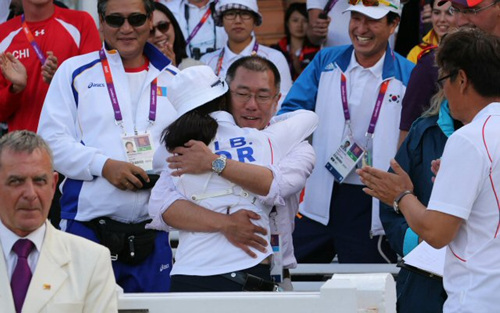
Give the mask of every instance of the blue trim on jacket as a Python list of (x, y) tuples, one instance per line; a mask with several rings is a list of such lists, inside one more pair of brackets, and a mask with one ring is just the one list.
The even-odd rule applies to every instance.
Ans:
[(65, 183), (64, 181), (62, 193), (64, 194), (64, 197), (61, 197), (61, 219), (75, 219), (78, 209), (79, 197), (84, 181), (80, 180), (77, 180), (66, 178)]
[(78, 107), (78, 93), (75, 88), (74, 86), (74, 82), (77, 76), (78, 76), (85, 71), (93, 67), (95, 64), (100, 63), (100, 59), (96, 59), (91, 62), (77, 68), (72, 74), (71, 85), (72, 91), (76, 105), (77, 109)]
[[(282, 109), (277, 113), (280, 114), (300, 109), (315, 110), (319, 81), (322, 72), (331, 71), (338, 67), (341, 71), (345, 72), (349, 65), (354, 47), (350, 45), (324, 48), (318, 52), (311, 63), (298, 78), (290, 90), (282, 105)], [(392, 77), (402, 82), (406, 86), (409, 80), (411, 71), (415, 65), (391, 49), (388, 44), (386, 51), (382, 76), (383, 80)], [(314, 95), (312, 99), (310, 97), (311, 93)], [(292, 103), (290, 99), (295, 100)]]

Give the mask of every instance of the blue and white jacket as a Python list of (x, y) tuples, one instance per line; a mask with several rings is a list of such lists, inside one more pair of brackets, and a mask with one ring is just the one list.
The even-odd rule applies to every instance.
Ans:
[[(47, 142), (53, 151), (55, 169), (67, 177), (62, 185), (61, 214), (62, 219), (74, 219), (80, 221), (87, 221), (97, 217), (106, 216), (118, 221), (129, 223), (136, 223), (149, 219), (147, 206), (150, 194), (149, 190), (132, 192), (119, 190), (107, 181), (102, 175), (103, 166), (107, 159), (128, 161), (122, 140), (123, 129), (116, 122), (98, 51), (68, 59), (59, 67), (50, 85), (41, 114), (38, 132)], [(178, 71), (165, 56), (150, 44), (145, 44), (144, 53), (150, 62), (146, 80), (142, 89), (135, 120), (133, 120), (133, 105), (130, 98), (129, 83), (119, 53), (115, 50), (106, 51), (123, 120), (123, 127), (127, 134), (134, 135), (134, 125), (139, 133), (148, 130), (151, 134), (153, 148), (158, 148), (160, 144), (161, 131), (176, 118), (176, 111), (167, 98), (168, 87), (172, 78)], [(151, 124), (149, 120), (151, 83), (156, 77), (158, 88), (156, 121)]]
[[(334, 177), (324, 166), (333, 152), (339, 147), (343, 138), (345, 122), (340, 91), (341, 74), (347, 71), (354, 50), (353, 45), (322, 49), (295, 82), (284, 102), (280, 113), (302, 109), (314, 110), (320, 118), (319, 125), (313, 136), (313, 144), (317, 157), (317, 164), (306, 185), (304, 199), (301, 204), (300, 213), (325, 225), (329, 222), (329, 211), (334, 182)], [(389, 167), (389, 161), (396, 153), (399, 134), (399, 126), (401, 107), (401, 100), (404, 95), (409, 78), (414, 65), (404, 58), (391, 50), (388, 45), (385, 55), (381, 79), (374, 82), (373, 88), (379, 89), (383, 81), (390, 80), (381, 109), (373, 140), (373, 167), (385, 170)], [(383, 234), (383, 229), (379, 217), (379, 201), (374, 198), (372, 208), (372, 225), (371, 230), (373, 235)], [(364, 90), (351, 90), (350, 87), (357, 84), (347, 84), (347, 93), (362, 93)], [(375, 98), (370, 105), (375, 104)]]

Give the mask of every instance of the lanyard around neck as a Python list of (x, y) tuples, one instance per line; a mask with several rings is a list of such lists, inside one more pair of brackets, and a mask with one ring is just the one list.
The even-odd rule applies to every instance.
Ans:
[(35, 51), (37, 56), (43, 66), (45, 64), (46, 58), (43, 52), (38, 44), (35, 40), (25, 20), (25, 16), (23, 13), (21, 17), (23, 31), (27, 39)]
[(323, 12), (328, 13), (330, 12), (332, 8), (333, 8), (338, 1), (339, 0), (329, 0), (326, 4), (323, 10)]
[[(210, 5), (209, 6), (207, 10), (204, 14), (199, 22), (194, 28), (193, 30), (186, 40), (186, 45), (189, 45), (192, 40), (196, 35), (200, 29), (208, 19), (212, 12)], [(186, 12), (189, 12), (189, 8), (186, 3), (186, 6), (185, 8)], [(189, 28), (189, 21), (187, 17), (186, 22)], [(218, 4), (216, 3), (220, 0), (215, 0), (213, 5)], [(188, 18), (189, 17), (189, 13), (187, 13)]]
[[(221, 70), (224, 56), (225, 52), (225, 48), (226, 47), (222, 48), (218, 59), (216, 71), (216, 75), (220, 75), (219, 74)], [(259, 45), (256, 40), (253, 47), (251, 55), (253, 55), (257, 54), (259, 46)]]
[[(378, 121), (380, 111), (390, 80), (384, 80), (380, 88), (379, 93), (375, 105), (366, 134), (366, 136), (373, 137), (374, 131), (375, 131), (375, 127)], [(347, 98), (347, 80), (345, 75), (341, 72), (341, 96), (344, 115), (345, 120), (346, 124), (350, 127), (350, 115)]]
[[(117, 97), (109, 64), (105, 51), (102, 48), (99, 52), (99, 54), (104, 74), (107, 87), (114, 113), (115, 120), (118, 125), (122, 126), (123, 120), (121, 111)], [(150, 101), (149, 120), (152, 125), (156, 119), (157, 101), (157, 78), (155, 78), (151, 84), (150, 93)]]

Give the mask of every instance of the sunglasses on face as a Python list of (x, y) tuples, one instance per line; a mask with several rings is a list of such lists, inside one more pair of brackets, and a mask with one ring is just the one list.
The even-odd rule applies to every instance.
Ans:
[(378, 6), (381, 4), (392, 7), (396, 9), (398, 9), (397, 6), (396, 6), (392, 4), (388, 1), (384, 0), (348, 0), (348, 3), (351, 5), (355, 5), (359, 3), (360, 2), (362, 2), (364, 6), (370, 7), (371, 6)]
[(124, 23), (126, 19), (131, 27), (139, 27), (145, 24), (146, 21), (148, 17), (146, 14), (132, 14), (127, 17), (126, 17), (119, 15), (112, 15), (104, 16), (105, 21), (110, 27), (117, 28), (121, 27)]
[(155, 26), (151, 29), (150, 34), (153, 35), (156, 33), (156, 30), (161, 31), (159, 32), (163, 33), (167, 32), (170, 26), (170, 22), (165, 21), (161, 21), (163, 22), (160, 22)]

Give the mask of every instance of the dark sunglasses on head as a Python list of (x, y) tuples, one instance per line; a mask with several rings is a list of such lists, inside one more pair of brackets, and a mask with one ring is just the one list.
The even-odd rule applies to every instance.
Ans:
[(152, 28), (150, 32), (152, 35), (155, 34), (156, 30), (161, 31), (159, 32), (163, 33), (167, 32), (170, 26), (170, 22), (165, 21), (161, 21), (163, 22), (160, 22), (155, 26)]
[(127, 17), (126, 17), (119, 15), (109, 15), (104, 17), (105, 22), (110, 26), (116, 28), (121, 27), (124, 23), (126, 19), (132, 27), (138, 27), (144, 25), (148, 17), (146, 14), (132, 14)]
[(363, 5), (368, 7), (371, 6), (378, 6), (381, 4), (392, 7), (396, 9), (398, 9), (398, 7), (386, 0), (348, 0), (348, 3), (351, 5), (355, 5), (362, 1)]

